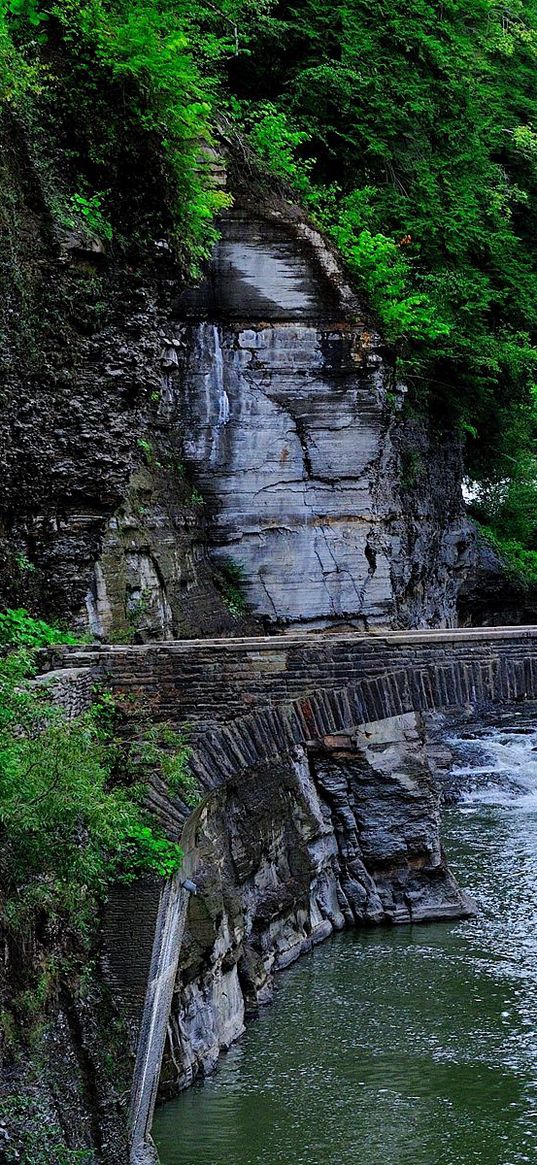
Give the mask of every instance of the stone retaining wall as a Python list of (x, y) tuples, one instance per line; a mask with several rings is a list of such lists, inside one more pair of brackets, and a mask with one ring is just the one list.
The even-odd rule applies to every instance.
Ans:
[[(166, 1090), (182, 1087), (215, 1066), (220, 1050), (241, 1034), (245, 1018), (270, 997), (274, 973), (343, 925), (413, 922), (465, 916), (473, 907), (451, 876), (441, 844), (439, 793), (427, 761), (425, 721), (430, 713), (461, 715), (537, 699), (537, 627), (521, 629), (476, 629), (372, 635), (306, 636), (179, 642), (150, 646), (50, 649), (43, 657), (57, 691), (73, 712), (68, 677), (82, 700), (94, 680), (143, 703), (155, 720), (189, 728), (193, 770), (206, 797), (189, 822), (200, 894), (188, 904), (186, 920), (178, 904), (156, 928), (153, 962), (159, 971), (150, 976), (138, 1053), (138, 1072), (133, 1112), (134, 1142), (144, 1153), (167, 1019), (169, 1049), (164, 1058), (163, 1081)], [(156, 918), (135, 886), (130, 905), (117, 901), (105, 927), (109, 984), (132, 1016), (141, 1012), (141, 959), (131, 965), (123, 937), (133, 932), (149, 967), (148, 944)], [(149, 791), (149, 804), (171, 836), (178, 838), (190, 810), (156, 778)], [(152, 992), (152, 981), (165, 984), (165, 994)]]
[[(220, 785), (231, 776), (293, 747), (346, 735), (362, 724), (415, 712), (445, 712), (452, 709), (489, 707), (537, 698), (537, 628), (471, 629), (374, 635), (278, 637), (251, 639), (187, 641), (128, 647), (57, 648), (46, 653), (49, 668), (85, 669), (117, 691), (135, 693), (151, 703), (154, 718), (190, 728), (194, 770), (206, 790)], [(161, 813), (167, 810), (160, 791), (155, 789), (155, 809)]]

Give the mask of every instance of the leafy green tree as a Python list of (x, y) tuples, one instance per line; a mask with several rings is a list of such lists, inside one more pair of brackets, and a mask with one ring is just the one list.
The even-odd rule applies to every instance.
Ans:
[[(474, 437), (469, 446), (470, 465), (506, 476), (509, 430), (526, 408), (535, 380), (536, 357), (537, 279), (535, 245), (537, 95), (534, 83), (537, 47), (537, 4), (516, 2), (507, 11), (485, 0), (452, 0), (437, 6), (425, 0), (372, 0), (328, 4), (323, 0), (276, 3), (261, 22), (255, 51), (246, 62), (229, 65), (231, 83), (241, 104), (244, 124), (255, 124), (252, 139), (269, 163), (279, 150), (274, 140), (274, 110), (282, 127), (279, 171), (284, 170), (303, 198), (304, 173), (310, 186), (304, 197), (321, 226), (330, 231), (379, 317), (382, 330), (397, 345), (400, 372), (410, 384), (414, 405), (432, 407), (438, 422), (457, 420)], [(259, 115), (270, 118), (267, 130), (259, 125)]]

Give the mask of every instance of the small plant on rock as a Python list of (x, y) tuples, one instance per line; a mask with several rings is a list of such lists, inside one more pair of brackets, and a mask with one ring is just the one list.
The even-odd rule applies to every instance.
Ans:
[(247, 605), (242, 589), (245, 581), (245, 575), (242, 566), (233, 559), (229, 558), (221, 561), (220, 568), (219, 585), (226, 606), (230, 614), (237, 619), (245, 614)]

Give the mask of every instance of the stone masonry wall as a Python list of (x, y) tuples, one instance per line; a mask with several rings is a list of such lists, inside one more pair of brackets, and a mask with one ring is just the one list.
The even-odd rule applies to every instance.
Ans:
[(151, 701), (154, 717), (181, 726), (188, 723), (194, 750), (193, 765), (203, 786), (211, 790), (236, 772), (277, 753), (279, 747), (324, 739), (334, 733), (347, 732), (362, 724), (415, 711), (431, 711), (511, 702), (537, 696), (537, 629), (466, 629), (429, 632), (388, 632), (381, 635), (314, 636), (193, 641), (135, 647), (55, 648), (42, 655), (49, 667), (90, 668), (114, 689), (137, 692)]
[[(153, 646), (49, 649), (43, 656), (58, 687), (62, 675), (74, 677), (81, 692), (90, 677), (103, 679), (114, 690), (133, 694), (151, 707), (154, 718), (189, 727), (193, 769), (205, 797), (196, 813), (194, 877), (200, 892), (189, 904), (171, 1011), (170, 1036), (162, 1076), (164, 1090), (183, 1086), (214, 1067), (220, 1051), (240, 1035), (246, 1018), (270, 997), (274, 973), (343, 924), (416, 921), (464, 915), (472, 908), (450, 874), (440, 842), (439, 793), (428, 766), (423, 714), (467, 711), (537, 698), (537, 629), (529, 628), (348, 635), (181, 642)], [(189, 809), (155, 781), (148, 801), (172, 837), (179, 837)], [(128, 963), (114, 947), (114, 920), (110, 918), (107, 961), (117, 991), (140, 1002), (140, 967), (136, 964), (136, 983), (130, 985)], [(143, 937), (149, 934), (144, 902), (137, 888), (127, 916)]]

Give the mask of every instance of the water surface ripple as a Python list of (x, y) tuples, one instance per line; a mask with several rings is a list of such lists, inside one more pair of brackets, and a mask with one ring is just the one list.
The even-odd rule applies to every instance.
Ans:
[(452, 741), (457, 756), (453, 779), (460, 784), (464, 799), (445, 816), (444, 836), (452, 867), (479, 904), (479, 917), (472, 922), (344, 933), (323, 945), (280, 978), (275, 1001), (226, 1056), (214, 1076), (158, 1110), (153, 1131), (163, 1165), (475, 1165), (537, 1165), (537, 733), (516, 724), (477, 738)]

